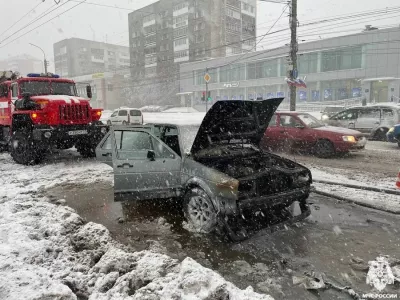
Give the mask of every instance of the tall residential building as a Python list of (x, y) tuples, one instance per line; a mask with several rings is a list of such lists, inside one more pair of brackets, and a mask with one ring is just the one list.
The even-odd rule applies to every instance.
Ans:
[(69, 38), (53, 44), (54, 52), (55, 72), (65, 77), (73, 77), (90, 74), (108, 72), (115, 72), (119, 74), (130, 74), (130, 66), (129, 47), (111, 44), (76, 38)]
[(173, 76), (177, 70), (178, 63), (227, 56), (254, 50), (256, 31), (256, 0), (161, 0), (129, 14), (131, 73), (133, 79), (151, 78), (155, 76)]
[(24, 54), (26, 55), (22, 55), (8, 58), (9, 59), (1, 60), (0, 63), (0, 71), (10, 70), (13, 71), (18, 71), (21, 75), (25, 75), (29, 73), (40, 73), (44, 72), (44, 64), (43, 60), (40, 60), (29, 55)]

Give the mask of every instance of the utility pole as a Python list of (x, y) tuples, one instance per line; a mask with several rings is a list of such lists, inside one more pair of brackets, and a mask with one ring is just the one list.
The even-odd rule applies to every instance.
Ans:
[[(290, 18), (291, 39), (290, 50), (290, 63), (292, 66), (289, 71), (289, 77), (292, 81), (297, 79), (298, 74), (297, 65), (297, 54), (298, 50), (297, 31), (298, 22), (297, 17), (297, 0), (291, 0), (290, 9), (291, 7)], [(296, 103), (297, 89), (295, 85), (290, 85), (290, 111), (296, 111)]]
[(43, 53), (44, 57), (44, 66), (45, 74), (49, 73), (47, 72), (48, 62), (46, 58), (46, 55), (43, 49), (40, 47), (34, 44), (30, 43), (29, 44), (35, 47), (40, 49)]

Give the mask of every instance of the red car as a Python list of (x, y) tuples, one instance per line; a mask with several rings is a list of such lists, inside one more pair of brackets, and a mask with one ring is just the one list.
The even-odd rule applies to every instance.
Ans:
[(367, 141), (361, 132), (345, 128), (327, 126), (311, 115), (307, 113), (295, 112), (277, 112), (272, 119), (264, 135), (261, 146), (272, 149), (276, 148), (280, 148), (292, 150), (296, 149), (301, 150), (309, 150), (316, 155), (324, 158), (333, 156), (339, 153), (347, 153), (351, 151), (358, 151), (364, 149)]

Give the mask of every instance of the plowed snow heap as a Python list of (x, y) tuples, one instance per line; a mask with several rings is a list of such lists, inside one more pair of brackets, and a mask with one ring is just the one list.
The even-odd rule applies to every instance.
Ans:
[[(44, 74), (29, 73), (26, 77), (22, 77), (17, 73), (7, 71), (0, 73), (0, 147), (5, 149), (9, 148), (11, 155), (16, 162), (22, 164), (33, 164), (40, 163), (48, 151), (55, 148), (62, 149), (67, 149), (75, 146), (80, 154), (85, 157), (91, 157), (95, 155), (95, 147), (109, 129), (99, 121), (102, 113), (102, 109), (93, 109), (90, 105), (89, 100), (78, 96), (75, 82), (50, 73)], [(88, 98), (93, 97), (90, 85), (86, 88)]]

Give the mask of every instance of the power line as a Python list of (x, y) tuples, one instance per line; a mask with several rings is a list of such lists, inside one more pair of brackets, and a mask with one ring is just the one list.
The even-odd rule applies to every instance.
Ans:
[[(63, 3), (55, 8), (49, 12), (45, 14), (40, 17), (37, 18), (28, 24), (18, 30), (14, 32), (6, 38), (0, 41), (0, 44), (7, 40), (19, 32), (25, 29), (26, 29), (26, 27), (34, 23), (35, 23), (52, 12), (60, 8), (72, 0), (68, 0), (64, 3)], [(30, 30), (28, 33), (31, 32)], [(8, 45), (9, 43), (5, 44)]]
[(12, 28), (17, 24), (24, 18), (27, 16), (36, 9), (39, 5), (43, 3), (43, 1), (41, 1), (19, 19), (16, 21), (9, 27), (3, 31), (0, 35), (1, 36), (5, 35), (3, 34), (5, 33)]
[[(78, 6), (84, 3), (87, 0), (83, 0), (83, 1), (66, 10), (52, 18), (34, 28), (12, 40), (6, 44), (0, 47), (1, 48), (2, 48), (17, 40), (23, 36), (24, 36), (29, 33), (46, 24), (64, 14)], [(67, 1), (69, 2), (71, 0)], [(64, 3), (65, 4), (68, 2)]]

